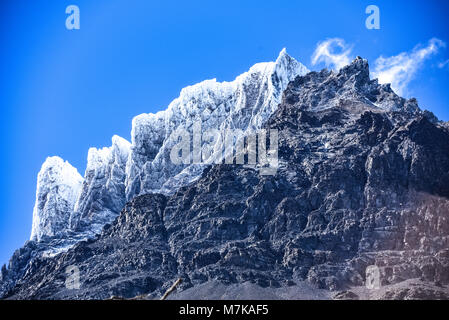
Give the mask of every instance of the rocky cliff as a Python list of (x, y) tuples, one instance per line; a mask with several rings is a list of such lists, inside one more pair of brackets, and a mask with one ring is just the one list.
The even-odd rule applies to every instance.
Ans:
[[(46, 254), (54, 254), (66, 250), (82, 239), (92, 238), (101, 231), (105, 224), (110, 223), (117, 217), (127, 201), (131, 200), (136, 196), (152, 192), (171, 194), (180, 187), (196, 180), (202, 174), (203, 166), (184, 164), (175, 164), (169, 159), (170, 151), (175, 143), (170, 137), (176, 129), (190, 129), (195, 121), (202, 121), (202, 130), (215, 129), (221, 134), (230, 128), (245, 131), (259, 129), (276, 109), (281, 100), (282, 93), (292, 79), (308, 72), (307, 68), (288, 55), (284, 48), (274, 62), (258, 63), (231, 82), (217, 82), (214, 78), (182, 89), (180, 96), (171, 103), (166, 110), (153, 114), (142, 114), (134, 118), (132, 124), (132, 144), (118, 136), (112, 137), (112, 147), (99, 149), (93, 148), (89, 150), (86, 170), (83, 179), (67, 161), (63, 169), (57, 169), (63, 165), (53, 165), (55, 158), (50, 158), (42, 167), (38, 180), (36, 203), (33, 215), (33, 227), (31, 240), (38, 241), (45, 239), (48, 248)], [(45, 178), (54, 171), (55, 176), (60, 175), (61, 179)]]
[[(388, 85), (379, 85), (376, 80), (370, 80), (368, 61), (358, 58), (337, 73), (325, 70), (298, 76), (286, 85), (280, 104), (263, 124), (265, 129), (279, 129), (279, 166), (275, 175), (263, 176), (250, 166), (220, 164), (207, 166), (199, 178), (170, 193), (150, 193), (138, 196), (129, 201), (116, 219), (94, 238), (79, 242), (66, 252), (50, 257), (40, 255), (42, 244), (31, 241), (15, 253), (8, 268), (2, 268), (0, 293), (5, 299), (66, 299), (107, 298), (113, 295), (131, 297), (143, 294), (156, 297), (180, 277), (184, 280), (181, 289), (204, 288), (206, 284), (217, 283), (226, 287), (247, 283), (267, 289), (277, 290), (307, 283), (314, 288), (334, 291), (355, 289), (364, 286), (367, 266), (375, 265), (379, 268), (382, 288), (391, 288), (375, 298), (449, 298), (449, 130), (430, 113), (421, 111), (414, 99), (406, 100), (396, 95)], [(68, 266), (79, 267), (81, 285), (79, 290), (67, 289), (64, 283)], [(144, 157), (156, 157), (155, 142), (143, 149)], [(428, 287), (407, 287), (411, 281), (416, 281)], [(354, 293), (342, 291), (338, 297), (354, 297)]]

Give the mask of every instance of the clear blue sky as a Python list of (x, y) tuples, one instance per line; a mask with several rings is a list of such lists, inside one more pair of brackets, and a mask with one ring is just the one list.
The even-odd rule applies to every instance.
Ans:
[[(223, 1), (160, 1), (106, 0), (34, 1), (16, 0), (0, 2), (0, 92), (2, 156), (0, 162), (1, 177), (0, 204), (0, 263), (6, 262), (14, 251), (28, 239), (31, 228), (37, 174), (46, 156), (59, 155), (84, 173), (88, 148), (109, 146), (112, 135), (117, 134), (129, 139), (132, 116), (164, 109), (183, 87), (206, 79), (231, 80), (257, 62), (274, 60), (283, 47), (312, 70), (322, 66), (311, 67), (311, 56), (318, 42), (327, 38), (340, 37), (353, 46), (353, 54), (362, 56), (371, 62), (381, 55), (392, 56), (411, 49), (419, 43), (425, 44), (434, 36), (449, 44), (449, 1), (262, 1), (229, 0)], [(443, 48), (424, 64), (408, 87), (410, 93), (418, 99), (421, 107), (433, 111), (440, 119), (449, 120), (449, 64), (441, 68), (436, 66), (449, 58), (449, 48)], [(81, 29), (68, 31), (65, 27), (65, 7), (71, 4), (79, 5), (81, 15)], [(381, 30), (365, 29), (365, 7), (370, 4), (378, 5), (381, 15)]]

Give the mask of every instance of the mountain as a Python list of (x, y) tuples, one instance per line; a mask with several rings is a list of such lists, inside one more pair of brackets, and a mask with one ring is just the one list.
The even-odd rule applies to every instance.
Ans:
[(210, 129), (216, 129), (222, 134), (228, 129), (240, 129), (244, 132), (261, 128), (268, 118), (276, 109), (281, 100), (282, 93), (290, 81), (299, 75), (303, 75), (308, 72), (307, 68), (288, 55), (284, 48), (275, 62), (259, 63), (251, 67), (249, 71), (239, 76), (232, 82), (216, 82), (216, 80), (207, 80), (195, 85), (182, 89), (180, 96), (171, 103), (166, 110), (155, 114), (143, 114), (134, 118), (131, 132), (132, 140), (131, 153), (126, 166), (126, 197), (128, 201), (138, 195), (154, 192), (166, 194), (172, 194), (181, 186), (190, 183), (198, 178), (201, 173), (200, 166), (182, 165), (173, 164), (169, 157), (170, 151), (175, 143), (169, 136), (177, 129), (191, 129), (195, 121), (201, 121), (203, 131)]
[(130, 154), (131, 144), (123, 138), (113, 135), (111, 147), (98, 150), (95, 148), (91, 148), (88, 153), (88, 157), (87, 166), (82, 187), (80, 191), (72, 213), (70, 216), (69, 228), (78, 232), (89, 231), (96, 234), (101, 231), (105, 224), (112, 221), (124, 206), (126, 201), (124, 196), (126, 187), (125, 182), (126, 178), (125, 169), (126, 163)]
[[(166, 173), (151, 173), (163, 148), (161, 128), (166, 114), (140, 116), (133, 120), (133, 139), (126, 167), (126, 192), (130, 198), (116, 219), (105, 226), (100, 234), (78, 242), (71, 248), (54, 256), (42, 255), (43, 242), (30, 241), (15, 253), (10, 262), (0, 273), (0, 297), (11, 299), (105, 299), (114, 295), (129, 298), (143, 294), (148, 298), (158, 297), (178, 278), (184, 279), (177, 297), (235, 297), (332, 298), (421, 299), (449, 297), (449, 129), (429, 112), (421, 111), (415, 99), (404, 99), (396, 95), (389, 86), (370, 79), (368, 62), (360, 57), (337, 72), (325, 70), (297, 75), (285, 84), (277, 107), (265, 102), (251, 104), (248, 110), (267, 110), (267, 118), (252, 115), (228, 117), (242, 129), (252, 126), (278, 130), (278, 168), (274, 175), (261, 175), (255, 167), (233, 164), (201, 164), (198, 177), (179, 180), (182, 184), (175, 190), (153, 178), (161, 176), (165, 182)], [(66, 268), (72, 266), (79, 268), (81, 285), (79, 290), (65, 288)], [(369, 266), (378, 266), (381, 289), (365, 289)], [(188, 100), (204, 106), (212, 98), (208, 90), (191, 89), (204, 101)], [(135, 184), (133, 169), (143, 173)], [(170, 167), (173, 172), (180, 173), (187, 169)], [(271, 83), (283, 83), (270, 75)]]
[[(260, 128), (276, 108), (288, 83), (298, 75), (302, 75), (308, 72), (307, 68), (289, 56), (284, 48), (275, 62), (258, 63), (231, 82), (219, 82), (211, 79), (182, 89), (180, 96), (171, 103), (166, 110), (153, 114), (142, 114), (134, 118), (132, 124), (132, 144), (118, 136), (112, 137), (112, 147), (100, 149), (92, 148), (88, 152), (87, 166), (83, 180), (68, 162), (62, 169), (54, 165), (56, 157), (49, 158), (43, 165), (38, 177), (38, 187), (35, 208), (33, 215), (33, 228), (30, 240), (39, 242), (45, 239), (45, 255), (52, 255), (66, 250), (81, 240), (94, 237), (107, 223), (111, 223), (119, 214), (126, 202), (141, 194), (152, 192), (173, 193), (180, 187), (197, 179), (205, 167), (196, 165), (173, 164), (168, 157), (175, 141), (169, 137), (177, 129), (190, 129), (195, 121), (201, 121), (203, 130), (214, 128), (223, 133), (229, 128), (240, 129), (244, 132)], [(62, 178), (45, 179), (49, 170), (56, 171), (55, 175)], [(67, 193), (60, 196), (61, 191)]]
[(31, 239), (40, 241), (44, 235), (53, 236), (57, 235), (59, 231), (67, 228), (70, 218), (70, 214), (73, 210), (76, 202), (77, 196), (80, 191), (83, 178), (79, 175), (78, 171), (67, 162), (58, 157), (49, 157), (42, 166), (38, 176), (36, 199), (35, 206), (33, 212), (33, 222), (32, 226)]

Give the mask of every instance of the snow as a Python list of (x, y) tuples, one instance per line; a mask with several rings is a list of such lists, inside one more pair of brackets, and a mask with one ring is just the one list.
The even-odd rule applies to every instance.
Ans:
[(172, 132), (179, 128), (191, 129), (192, 124), (201, 119), (203, 130), (218, 129), (222, 134), (229, 128), (242, 130), (244, 134), (260, 128), (281, 102), (282, 94), (288, 83), (298, 76), (309, 72), (306, 67), (289, 56), (284, 48), (274, 62), (264, 62), (255, 64), (246, 72), (236, 77), (234, 81), (226, 82), (219, 82), (215, 79), (206, 80), (182, 89), (178, 98), (174, 99), (164, 111), (138, 115), (132, 120), (131, 143), (118, 136), (113, 136), (111, 147), (89, 149), (84, 180), (70, 164), (57, 157), (48, 158), (39, 173), (31, 239), (39, 241), (43, 236), (52, 237), (65, 235), (68, 241), (52, 238), (52, 241), (58, 243), (48, 254), (64, 250), (78, 239), (89, 237), (99, 232), (106, 223), (110, 223), (119, 213), (126, 202), (138, 195), (150, 192), (172, 193), (182, 186), (192, 182), (200, 176), (203, 170), (204, 165), (175, 165), (169, 161), (167, 156), (174, 143), (169, 137)]
[(85, 180), (79, 194), (72, 214), (70, 218), (70, 230), (78, 229), (83, 225), (83, 231), (90, 234), (98, 233), (106, 223), (110, 223), (119, 213), (125, 203), (125, 165), (131, 149), (131, 144), (126, 140), (116, 135), (112, 136), (112, 146), (100, 149), (94, 148), (90, 148), (88, 154), (87, 166), (85, 174)]
[(274, 62), (257, 63), (246, 72), (236, 77), (235, 81), (218, 83), (216, 79), (206, 80), (194, 85), (182, 89), (179, 96), (171, 102), (166, 110), (153, 114), (141, 114), (133, 119), (132, 130), (132, 146), (126, 169), (126, 187), (127, 201), (138, 195), (151, 192), (173, 193), (178, 188), (195, 180), (201, 174), (202, 170), (194, 169), (187, 169), (182, 165), (175, 165), (167, 160), (167, 155), (174, 143), (169, 138), (172, 132), (179, 128), (190, 129), (194, 122), (201, 121), (203, 132), (210, 129), (217, 129), (223, 134), (227, 128), (240, 129), (246, 134), (250, 131), (259, 129), (281, 102), (282, 94), (288, 83), (297, 76), (306, 74), (309, 70), (303, 65), (288, 55), (284, 48)]
[[(87, 165), (87, 170), (93, 170), (98, 169), (108, 164), (115, 159), (120, 159), (126, 161), (131, 147), (131, 144), (126, 140), (116, 135), (112, 137), (112, 147), (105, 147), (101, 149), (94, 148), (90, 148), (88, 152)], [(115, 154), (118, 158), (114, 158)]]
[(54, 156), (46, 159), (38, 175), (37, 182), (36, 201), (33, 212), (33, 222), (32, 226), (31, 239), (39, 241), (43, 235), (47, 235), (52, 236), (56, 234), (63, 228), (67, 226), (70, 213), (73, 209), (80, 189), (83, 182), (83, 178), (73, 166), (68, 162), (61, 159), (60, 157)]

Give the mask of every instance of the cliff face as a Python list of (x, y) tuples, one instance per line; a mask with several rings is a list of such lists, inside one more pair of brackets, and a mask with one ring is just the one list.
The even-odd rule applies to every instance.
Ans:
[[(113, 136), (111, 147), (99, 149), (91, 148), (88, 155), (86, 172), (83, 179), (70, 164), (53, 165), (55, 158), (63, 164), (63, 160), (57, 157), (49, 158), (43, 166), (38, 178), (38, 186), (31, 239), (38, 242), (44, 240), (47, 245), (46, 255), (52, 255), (66, 250), (82, 239), (92, 238), (101, 231), (105, 224), (110, 223), (117, 217), (127, 201), (131, 200), (136, 196), (152, 192), (169, 194), (199, 178), (205, 166), (172, 163), (169, 156), (175, 142), (170, 135), (177, 129), (191, 129), (194, 122), (201, 121), (203, 130), (215, 129), (222, 134), (228, 129), (239, 129), (244, 132), (260, 128), (276, 109), (281, 100), (282, 94), (289, 82), (297, 76), (308, 72), (307, 68), (288, 55), (284, 49), (274, 62), (258, 63), (231, 82), (219, 82), (211, 79), (182, 89), (180, 96), (171, 103), (166, 110), (153, 114), (141, 114), (133, 119), (131, 136), (132, 144), (118, 136)], [(56, 170), (56, 179), (45, 178)]]
[(178, 188), (194, 181), (201, 175), (202, 167), (183, 164), (175, 164), (169, 159), (170, 152), (175, 142), (170, 136), (176, 129), (184, 129), (191, 132), (195, 122), (201, 122), (202, 132), (213, 129), (223, 135), (227, 129), (240, 129), (245, 133), (251, 130), (260, 129), (277, 107), (281, 100), (282, 94), (289, 82), (299, 75), (305, 75), (308, 71), (306, 67), (288, 55), (284, 48), (279, 55), (275, 62), (259, 63), (254, 66), (231, 82), (218, 82), (214, 79), (205, 81), (182, 89), (180, 96), (171, 103), (166, 110), (153, 114), (143, 114), (133, 118), (131, 151), (126, 167), (127, 176), (126, 181), (126, 196), (128, 201), (139, 195), (149, 193), (162, 193), (168, 195), (174, 193)]
[(80, 233), (84, 231), (88, 234), (93, 235), (100, 232), (104, 225), (113, 221), (125, 205), (125, 182), (126, 178), (125, 171), (125, 167), (129, 154), (131, 146), (129, 142), (115, 135), (112, 139), (112, 146), (98, 150), (94, 148), (89, 149), (87, 166), (84, 181), (74, 208), (71, 214), (70, 225), (70, 229)]
[[(264, 125), (268, 129), (279, 129), (279, 166), (275, 175), (264, 176), (249, 166), (220, 164), (207, 167), (198, 180), (170, 194), (148, 194), (139, 196), (128, 202), (116, 220), (107, 226), (96, 238), (80, 242), (69, 250), (54, 257), (39, 257), (40, 243), (30, 242), (15, 253), (8, 270), (2, 270), (0, 291), (4, 298), (64, 299), (107, 298), (113, 295), (131, 297), (141, 294), (158, 294), (171, 285), (176, 278), (183, 277), (183, 289), (215, 281), (226, 285), (250, 282), (266, 288), (286, 287), (305, 281), (317, 288), (340, 290), (364, 285), (367, 267), (374, 264), (380, 268), (381, 286), (399, 286), (413, 279), (441, 287), (442, 296), (448, 296), (449, 272), (449, 130), (426, 112), (421, 112), (414, 99), (406, 100), (396, 96), (389, 87), (370, 80), (367, 61), (359, 58), (337, 73), (324, 70), (297, 77), (286, 86), (281, 103)], [(65, 268), (72, 265), (79, 267), (81, 286), (79, 290), (65, 289)], [(405, 297), (402, 288), (379, 298)]]
[(79, 175), (78, 171), (67, 162), (58, 157), (49, 157), (44, 163), (38, 175), (35, 206), (33, 212), (33, 222), (31, 235), (31, 239), (39, 241), (45, 236), (58, 236), (62, 230), (67, 229), (69, 225), (70, 214), (74, 209), (79, 191), (83, 182), (83, 178)]

